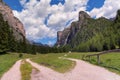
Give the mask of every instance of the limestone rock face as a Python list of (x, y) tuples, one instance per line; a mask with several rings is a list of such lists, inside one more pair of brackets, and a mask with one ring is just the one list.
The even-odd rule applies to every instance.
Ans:
[(8, 22), (9, 26), (12, 28), (13, 32), (13, 34), (17, 40), (23, 40), (25, 37), (25, 30), (22, 23), (21, 23), (19, 19), (14, 16), (11, 9), (10, 10), (10, 6), (9, 8), (5, 3), (1, 2), (0, 3), (0, 12), (3, 16), (4, 20)]
[(62, 45), (66, 45), (68, 40), (67, 39), (68, 36), (70, 32), (70, 28), (67, 28), (62, 31), (58, 31), (57, 34), (57, 43), (56, 43), (58, 47)]
[[(63, 47), (67, 50), (74, 51), (100, 51), (104, 50), (111, 49), (115, 48), (115, 45), (113, 44), (117, 44), (111, 41), (116, 41), (116, 38), (113, 36), (119, 35), (120, 29), (119, 31), (120, 27), (120, 10), (118, 10), (117, 15), (114, 21), (108, 19), (104, 17), (101, 17), (97, 19), (91, 18), (88, 14), (83, 11), (79, 12), (78, 21), (75, 21), (71, 23), (70, 27), (67, 28), (60, 32), (60, 34), (56, 37), (58, 37), (57, 46)], [(108, 45), (110, 46), (106, 48), (106, 45)], [(118, 36), (118, 42), (120, 38)], [(108, 43), (108, 40), (110, 40), (110, 43)], [(112, 46), (111, 44), (112, 42)]]
[(84, 21), (84, 19), (88, 18), (92, 18), (86, 13), (87, 12), (81, 11), (79, 13), (79, 21)]
[(81, 28), (82, 26), (87, 24), (86, 21), (87, 18), (91, 18), (86, 12), (82, 11), (80, 11), (79, 14), (78, 21), (72, 22), (70, 26), (71, 27), (66, 28), (62, 31), (58, 31), (57, 36), (57, 40), (56, 44), (59, 48), (59, 46), (63, 46), (69, 43), (71, 40)]

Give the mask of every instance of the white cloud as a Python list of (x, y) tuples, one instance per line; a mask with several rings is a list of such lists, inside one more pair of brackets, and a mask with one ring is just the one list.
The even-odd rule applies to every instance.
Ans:
[(72, 11), (76, 9), (77, 11), (80, 7), (82, 10), (82, 7), (84, 11), (85, 10), (87, 2), (89, 1), (87, 0), (66, 0), (65, 6), (64, 10), (65, 8), (65, 11), (70, 12), (68, 11)]
[(95, 17), (98, 18), (102, 16), (106, 17), (107, 18), (112, 18), (116, 16), (116, 12), (119, 8), (120, 10), (120, 4), (119, 6), (120, 0), (114, 1), (116, 0), (105, 0), (104, 5), (100, 8), (94, 8), (90, 13), (91, 16), (93, 17), (97, 16)]
[[(27, 38), (30, 40), (40, 39), (49, 37), (50, 38), (54, 38), (58, 37), (55, 35), (57, 35), (57, 31), (62, 30), (66, 27), (66, 22), (70, 20), (77, 20), (78, 18), (78, 12), (82, 10), (86, 11), (86, 7), (88, 0), (66, 0), (63, 6), (60, 2), (58, 5), (52, 5), (51, 7), (50, 2), (52, 0), (39, 0), (41, 1), (35, 0), (31, 0), (28, 2), (25, 1), (27, 0), (20, 0), (21, 6), (22, 4), (24, 9), (20, 12), (19, 12), (15, 10), (13, 11), (15, 16), (19, 18), (21, 20), (25, 27), (26, 33)], [(47, 24), (45, 24), (46, 17), (50, 14), (49, 18), (47, 20)]]
[(20, 0), (21, 5), (24, 5), (27, 1), (28, 0)]
[(56, 42), (52, 41), (48, 41), (48, 45), (50, 46), (54, 46), (52, 45)]

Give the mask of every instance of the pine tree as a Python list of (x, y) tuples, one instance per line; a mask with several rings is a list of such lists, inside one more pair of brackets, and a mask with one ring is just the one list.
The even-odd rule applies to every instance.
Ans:
[(1, 13), (0, 15), (0, 53), (4, 53), (9, 50), (9, 45), (8, 47), (9, 42), (9, 39), (8, 39), (10, 31), (9, 27), (7, 23), (7, 22), (4, 21)]

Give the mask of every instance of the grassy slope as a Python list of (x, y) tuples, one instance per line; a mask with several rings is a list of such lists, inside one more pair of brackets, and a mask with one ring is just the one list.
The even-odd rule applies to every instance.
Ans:
[[(101, 62), (100, 66), (107, 68), (107, 69), (116, 73), (120, 74), (120, 53), (109, 53), (111, 54), (106, 54), (101, 56), (100, 58)], [(75, 58), (78, 59), (82, 59), (82, 56), (85, 55), (90, 54), (94, 54), (98, 52), (93, 52), (95, 53), (91, 52), (93, 53), (89, 52), (87, 53), (73, 53), (68, 55), (67, 57)], [(90, 63), (97, 65), (96, 57), (92, 57)]]
[(0, 55), (0, 77), (1, 77), (3, 73), (7, 71), (10, 67), (12, 67), (13, 64), (19, 59), (18, 54), (3, 54), (5, 55)]

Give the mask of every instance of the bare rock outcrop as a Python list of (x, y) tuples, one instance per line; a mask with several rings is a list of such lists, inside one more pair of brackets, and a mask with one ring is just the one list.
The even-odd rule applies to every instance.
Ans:
[(86, 24), (86, 21), (85, 20), (89, 18), (91, 18), (86, 12), (82, 11), (80, 11), (79, 14), (78, 21), (75, 21), (71, 23), (70, 27), (66, 28), (62, 31), (58, 31), (57, 34), (57, 40), (56, 44), (59, 48), (59, 46), (63, 46), (70, 42), (71, 40), (81, 28), (82, 26)]
[(13, 31), (13, 35), (15, 36), (16, 40), (23, 40), (25, 37), (25, 31), (23, 25), (18, 18), (15, 17), (12, 11), (9, 6), (8, 7), (5, 3), (1, 2), (0, 3), (0, 12), (3, 16), (4, 20), (8, 22), (9, 26), (11, 27)]

